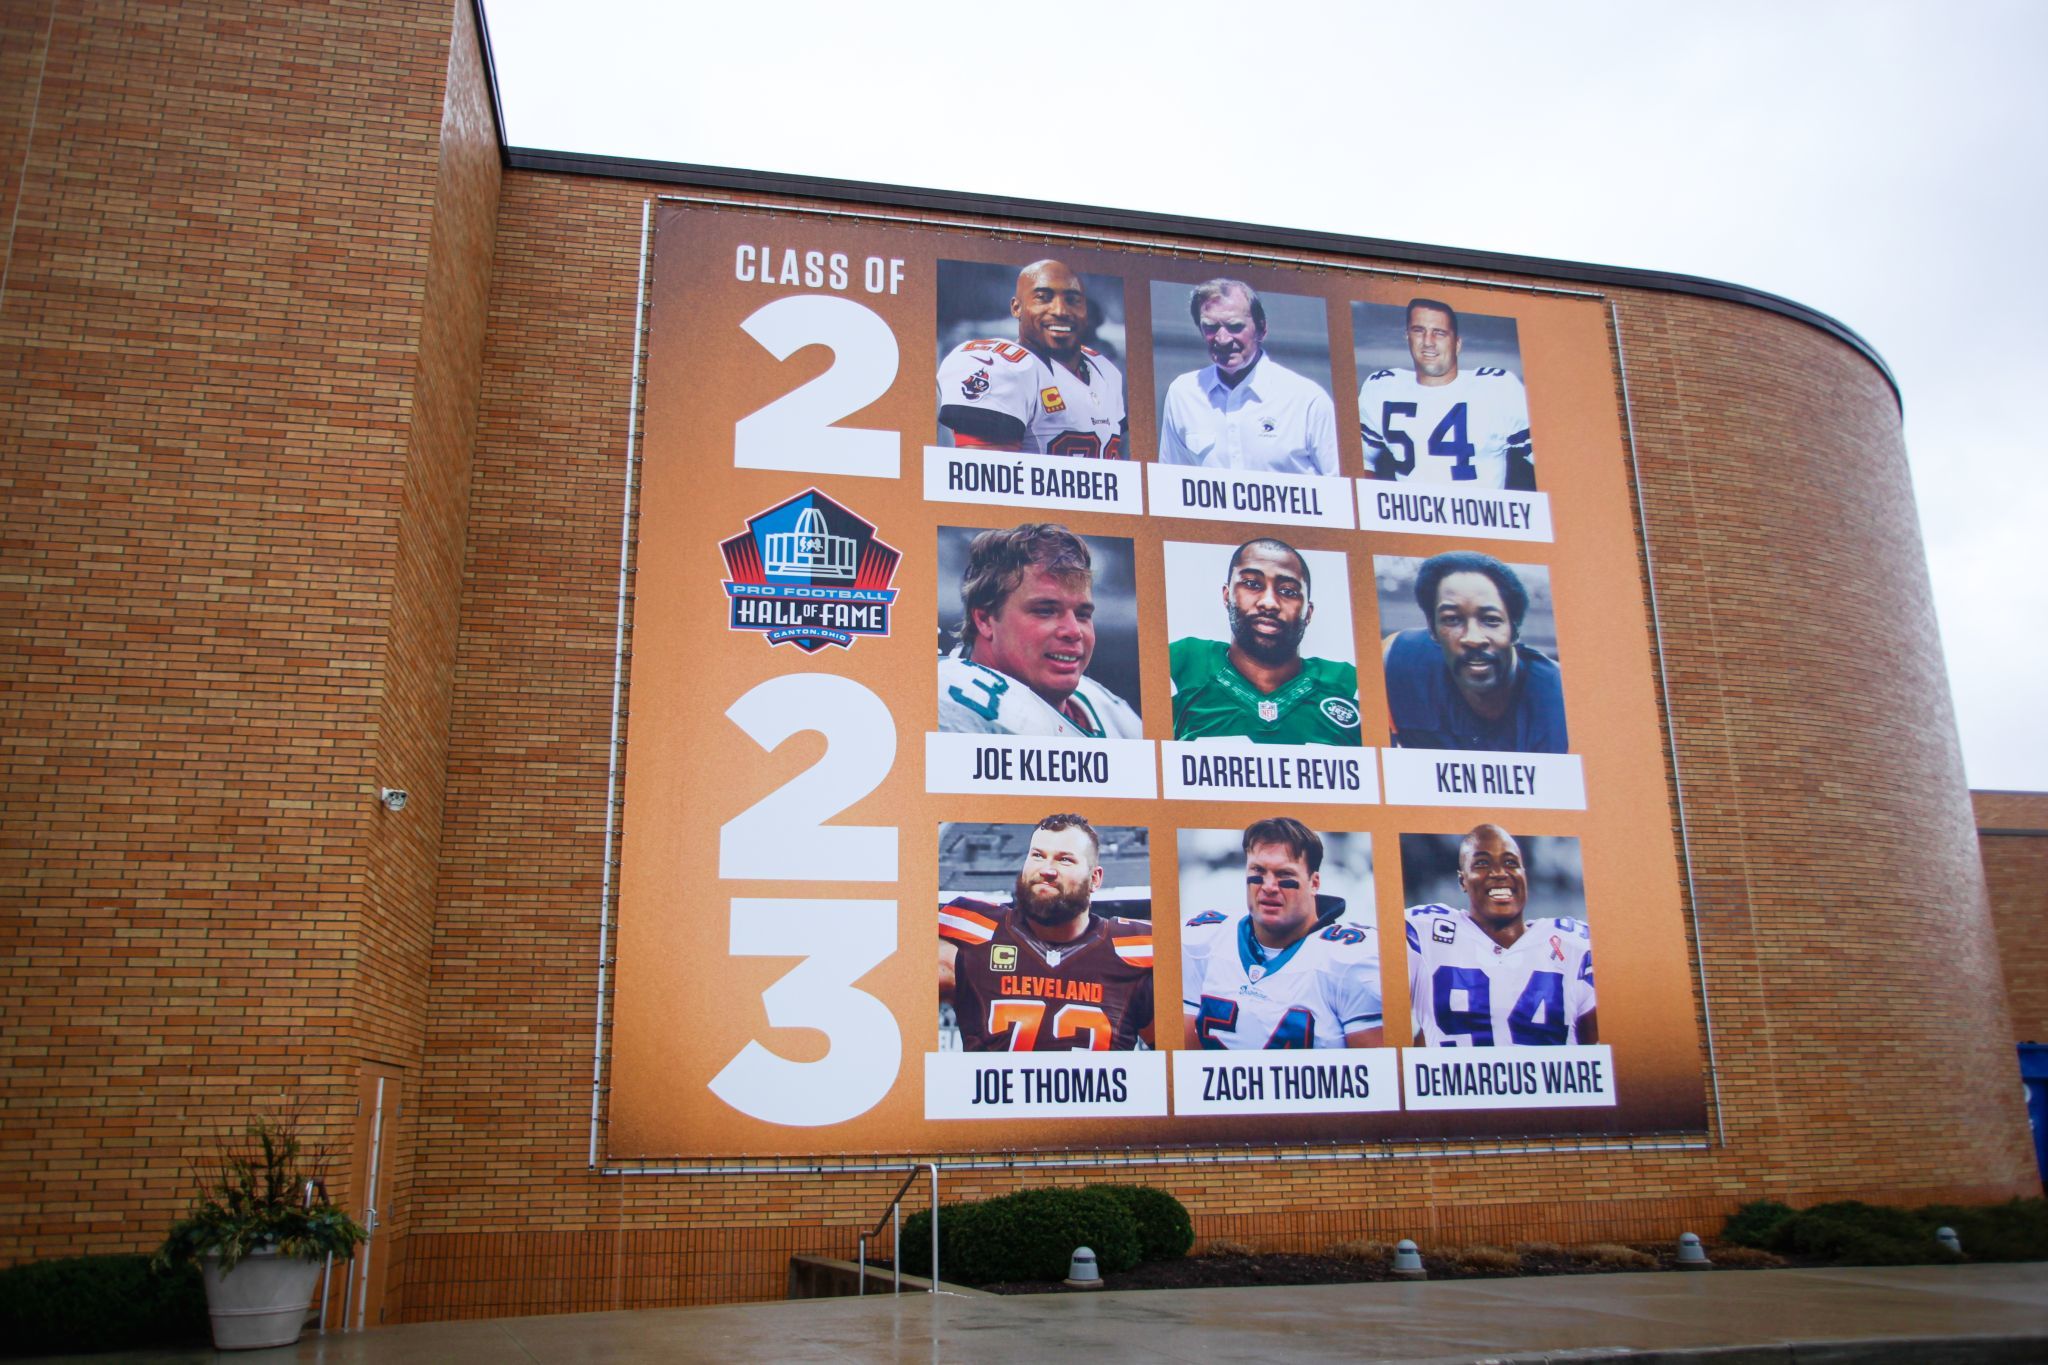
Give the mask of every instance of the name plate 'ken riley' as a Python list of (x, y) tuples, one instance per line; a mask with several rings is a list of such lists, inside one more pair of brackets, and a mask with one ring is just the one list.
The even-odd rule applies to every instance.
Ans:
[(1586, 804), (1582, 765), (1579, 755), (1411, 749), (1389, 749), (1382, 751), (1387, 803), (1393, 805), (1498, 807), (1534, 809), (1583, 810)]
[(1081, 1051), (1057, 1052), (941, 1052), (925, 1054), (925, 1115), (927, 1119), (1156, 1117), (1167, 1114), (1166, 1055), (1155, 1051)]
[(1350, 491), (1344, 478), (1157, 464), (1147, 466), (1152, 515), (1236, 522), (1274, 523), (1352, 529), (1355, 525)]
[(1141, 515), (1144, 511), (1140, 476), (1136, 465), (1122, 461), (942, 447), (925, 447), (924, 497), (929, 501), (1049, 508)]

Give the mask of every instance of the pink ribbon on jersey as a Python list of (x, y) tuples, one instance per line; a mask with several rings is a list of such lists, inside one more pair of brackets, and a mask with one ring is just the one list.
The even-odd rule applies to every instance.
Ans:
[(1554, 961), (1565, 961), (1565, 956), (1559, 936), (1552, 935), (1550, 940)]

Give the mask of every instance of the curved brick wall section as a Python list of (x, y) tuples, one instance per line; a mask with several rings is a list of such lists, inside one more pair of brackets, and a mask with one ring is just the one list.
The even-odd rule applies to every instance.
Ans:
[[(1402, 1234), (1443, 1242), (1660, 1236), (1713, 1225), (1743, 1197), (2000, 1198), (2035, 1189), (2008, 1051), (2004, 1007), (1892, 392), (1863, 357), (1803, 324), (1733, 304), (1617, 290), (1701, 905), (1697, 922), (1711, 992), (1727, 1144), (1703, 1150), (1399, 1156), (1256, 1167), (1159, 1164), (1124, 1173), (1173, 1189), (1196, 1210), (1201, 1233), (1279, 1247)], [(850, 1255), (855, 1227), (877, 1213), (897, 1177), (873, 1174), (605, 1178), (584, 1173), (611, 634), (640, 209), (652, 186), (514, 171), (504, 183), (479, 429), (417, 1178), (423, 1192), (409, 1237), (405, 1313), (414, 1318), (780, 1296), (787, 1255), (815, 1249)], [(1101, 1171), (948, 1171), (947, 1198), (1104, 1176)]]

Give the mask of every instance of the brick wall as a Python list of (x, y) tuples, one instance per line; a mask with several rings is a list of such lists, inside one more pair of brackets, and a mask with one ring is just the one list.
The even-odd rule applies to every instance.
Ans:
[(2011, 1036), (2015, 1041), (2048, 1042), (2048, 918), (2048, 793), (1977, 791), (1972, 796), (1981, 854), (2011, 1014)]
[[(1, 622), (14, 664), (0, 707), (7, 748), (0, 1129), (0, 1260), (150, 1245), (184, 1201), (186, 1165), (218, 1130), (289, 1093), (335, 1156), (335, 1191), (346, 1199), (354, 1071), (361, 1059), (417, 1055), (430, 918), (435, 810), (478, 335), (498, 166), (472, 42), (465, 95), (443, 115), (454, 9), (447, 1), (224, 5), (108, 2), (6, 6), (0, 178), (14, 223), (0, 304), (0, 460), (9, 554)], [(391, 831), (373, 800), (380, 776), (425, 792), (427, 819)]]

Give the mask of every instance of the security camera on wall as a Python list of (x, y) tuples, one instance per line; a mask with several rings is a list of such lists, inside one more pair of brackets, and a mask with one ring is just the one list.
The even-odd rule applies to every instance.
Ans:
[(408, 792), (403, 789), (384, 787), (380, 789), (380, 801), (389, 812), (396, 813), (401, 812), (405, 807), (409, 798)]

